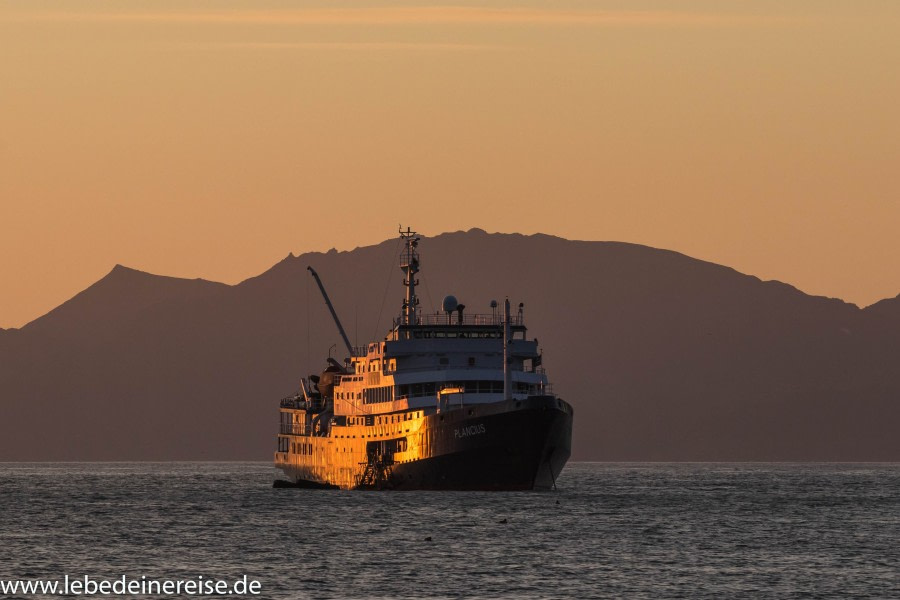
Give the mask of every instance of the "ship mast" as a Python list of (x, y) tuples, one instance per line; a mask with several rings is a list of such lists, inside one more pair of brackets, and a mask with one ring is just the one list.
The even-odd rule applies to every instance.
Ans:
[(414, 289), (419, 282), (415, 277), (419, 270), (419, 260), (416, 248), (420, 239), (409, 227), (404, 233), (401, 227), (399, 231), (401, 238), (405, 243), (405, 247), (401, 254), (400, 267), (404, 274), (403, 284), (407, 287), (406, 296), (404, 302), (401, 323), (407, 325), (415, 325), (417, 321), (417, 310), (418, 300)]
[(504, 309), (503, 332), (503, 368), (504, 382), (503, 391), (505, 400), (510, 400), (512, 397), (511, 372), (510, 363), (510, 303), (508, 297), (505, 301)]

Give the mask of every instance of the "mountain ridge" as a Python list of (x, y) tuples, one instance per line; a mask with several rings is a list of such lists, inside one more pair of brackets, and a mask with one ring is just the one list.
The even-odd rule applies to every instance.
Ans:
[[(156, 303), (172, 300), (183, 294), (190, 294), (201, 289), (208, 290), (227, 286), (223, 284), (202, 279), (188, 279), (154, 274), (117, 264), (110, 272), (88, 287), (50, 311), (23, 326), (20, 330), (28, 332), (38, 330), (47, 332), (75, 316), (81, 324), (97, 325), (111, 315), (93, 313), (91, 307), (97, 296), (111, 293), (118, 294), (125, 300), (129, 301), (134, 313), (138, 313)], [(121, 306), (120, 311), (125, 313), (125, 306)]]
[[(474, 312), (488, 312), (491, 299), (524, 301), (528, 325), (545, 350), (545, 364), (557, 391), (577, 409), (573, 458), (599, 460), (899, 460), (900, 446), (893, 433), (900, 422), (900, 382), (892, 366), (899, 363), (900, 302), (887, 298), (877, 311), (821, 296), (678, 253), (625, 242), (572, 241), (547, 235), (495, 234), (472, 230), (422, 238), (421, 300), (424, 311), (435, 309), (445, 294), (453, 293)], [(21, 329), (0, 335), (0, 396), (10, 418), (0, 423), (0, 459), (96, 460), (265, 459), (271, 454), (278, 399), (296, 389), (298, 377), (318, 369), (338, 335), (306, 266), (318, 270), (354, 344), (382, 337), (399, 309), (402, 294), (395, 239), (376, 245), (287, 256), (262, 273), (233, 285), (161, 276), (119, 266), (71, 300)]]
[[(0, 328), (0, 333), (22, 330), (42, 320), (98, 285), (120, 277), (140, 276), (185, 282), (193, 281), (228, 287), (237, 287), (259, 278), (291, 261), (308, 261), (314, 258), (332, 255), (347, 255), (361, 249), (381, 246), (392, 241), (388, 240), (375, 245), (356, 247), (351, 250), (339, 250), (332, 248), (326, 251), (310, 251), (296, 255), (292, 252), (263, 272), (249, 277), (234, 284), (229, 284), (203, 278), (187, 278), (154, 273), (116, 263), (110, 272), (68, 300), (51, 310), (20, 327)], [(820, 298), (837, 301), (864, 310), (872, 309), (877, 306), (893, 306), (893, 300), (900, 306), (900, 293), (897, 297), (883, 299), (865, 307), (861, 307), (838, 297), (811, 294), (789, 283), (774, 279), (763, 279), (751, 274), (744, 273), (734, 268), (707, 260), (694, 257), (678, 251), (629, 242), (617, 241), (573, 240), (539, 232), (532, 234), (508, 233), (489, 233), (480, 228), (474, 227), (469, 229), (442, 233), (428, 239), (432, 240), (458, 234), (472, 234), (488, 236), (514, 236), (528, 238), (542, 238), (572, 243), (622, 245), (664, 253), (669, 253), (689, 260), (714, 266), (742, 276), (752, 278), (764, 284), (774, 284), (782, 286), (811, 298)]]

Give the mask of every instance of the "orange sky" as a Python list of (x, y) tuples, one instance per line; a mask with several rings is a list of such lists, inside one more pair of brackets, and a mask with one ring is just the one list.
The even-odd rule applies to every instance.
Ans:
[(835, 1), (513, 2), (429, 4), (411, 2), (133, 1), (3, 1), (0, 13), (0, 327), (21, 326), (88, 286), (118, 263), (157, 273), (234, 282), (259, 273), (290, 252), (352, 248), (391, 238), (400, 222), (428, 235), (477, 226), (490, 231), (546, 232), (574, 239), (627, 241), (663, 247), (864, 305), (900, 291), (900, 1)]

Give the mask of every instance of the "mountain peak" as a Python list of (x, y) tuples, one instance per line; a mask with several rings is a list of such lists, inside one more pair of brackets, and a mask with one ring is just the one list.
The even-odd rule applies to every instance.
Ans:
[(149, 276), (154, 276), (153, 274), (143, 271), (122, 265), (122, 264), (117, 263), (101, 280), (109, 278), (114, 278), (127, 277), (136, 275)]
[(123, 318), (131, 318), (143, 310), (159, 303), (229, 287), (224, 284), (200, 279), (188, 279), (158, 275), (117, 264), (104, 277), (53, 310), (26, 325), (23, 329), (31, 330), (64, 331), (112, 327)]

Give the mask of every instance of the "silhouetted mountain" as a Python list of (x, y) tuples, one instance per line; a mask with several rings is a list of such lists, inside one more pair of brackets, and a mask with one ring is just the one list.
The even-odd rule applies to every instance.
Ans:
[[(900, 460), (900, 369), (900, 296), (863, 309), (837, 300), (807, 295), (781, 282), (768, 282), (676, 253), (626, 243), (569, 241), (545, 235), (488, 234), (475, 229), (422, 240), (421, 303), (431, 311), (451, 292), (475, 312), (488, 312), (491, 298), (524, 302), (527, 322), (544, 349), (546, 366), (557, 391), (576, 407), (574, 459), (619, 460)], [(333, 342), (342, 357), (342, 344), (306, 266), (318, 270), (352, 340), (363, 343), (383, 336), (400, 307), (402, 293), (396, 240), (375, 246), (288, 257), (260, 275), (234, 286), (150, 275), (120, 267), (65, 304), (19, 330), (0, 334), (0, 395), (5, 419), (0, 420), (0, 459), (268, 459), (273, 451), (278, 399), (296, 390), (300, 375), (320, 370)]]
[(896, 320), (900, 319), (900, 294), (896, 297), (882, 300), (864, 309), (864, 311), (875, 318)]
[(80, 336), (110, 329), (116, 331), (126, 322), (145, 317), (147, 311), (167, 303), (183, 303), (229, 287), (224, 284), (202, 280), (188, 280), (149, 274), (117, 264), (109, 274), (47, 314), (27, 324), (22, 330), (29, 332), (38, 332), (56, 335)]

